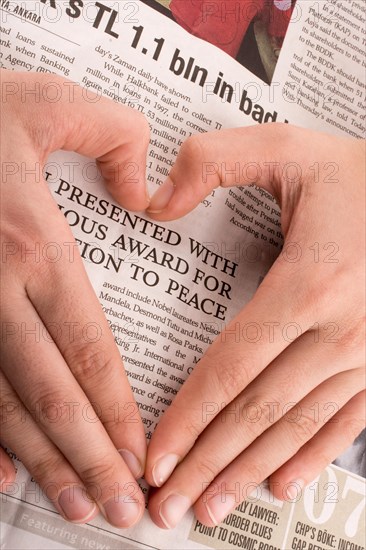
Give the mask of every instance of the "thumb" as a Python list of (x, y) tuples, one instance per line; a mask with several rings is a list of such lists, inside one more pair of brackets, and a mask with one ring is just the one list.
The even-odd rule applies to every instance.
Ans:
[[(61, 77), (35, 74), (25, 76), (21, 73), (8, 74), (8, 71), (1, 71), (2, 90), (7, 79), (9, 93), (3, 97), (3, 101), (13, 101), (18, 122), (27, 132), (43, 161), (48, 154), (59, 149), (71, 150), (89, 157), (96, 158), (102, 175), (105, 179), (108, 190), (118, 202), (128, 209), (139, 211), (145, 210), (149, 203), (145, 177), (147, 148), (149, 143), (149, 126), (143, 115), (133, 109), (114, 102)], [(23, 92), (28, 89), (28, 94)]]
[(291, 192), (298, 188), (302, 175), (302, 167), (310, 165), (309, 158), (315, 158), (314, 132), (281, 123), (272, 123), (242, 128), (231, 129), (192, 136), (184, 143), (168, 178), (151, 199), (148, 212), (156, 220), (171, 220), (187, 214), (215, 188), (255, 184), (265, 189), (275, 197), (280, 205), (288, 190), (284, 187), (291, 185)]

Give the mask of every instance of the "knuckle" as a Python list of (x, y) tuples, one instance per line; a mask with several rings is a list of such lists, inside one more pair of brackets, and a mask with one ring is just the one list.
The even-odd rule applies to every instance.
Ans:
[(197, 471), (200, 479), (204, 481), (210, 482), (216, 477), (220, 470), (219, 465), (214, 461), (206, 457), (202, 460), (199, 460), (196, 466)]
[(126, 430), (126, 426), (125, 422), (117, 417), (117, 418), (106, 417), (106, 416), (103, 410), (100, 419), (104, 427), (108, 434), (110, 434), (116, 432), (120, 434), (125, 430)]
[(76, 378), (79, 380), (90, 382), (95, 384), (99, 384), (103, 381), (112, 379), (115, 364), (105, 350), (101, 349), (94, 345), (88, 344), (79, 346), (73, 353), (68, 355), (67, 361)]
[(45, 426), (56, 423), (59, 428), (65, 427), (70, 425), (72, 421), (69, 404), (70, 399), (65, 396), (71, 395), (70, 389), (65, 388), (65, 391), (61, 387), (56, 390), (41, 386), (38, 386), (32, 393), (30, 396), (32, 407), (31, 413), (36, 421)]
[(273, 412), (266, 399), (263, 399), (263, 395), (255, 395), (246, 400), (246, 401), (242, 406), (241, 417), (246, 420), (246, 428), (254, 437), (254, 438), (267, 429), (270, 425), (274, 423), (276, 419), (276, 413)]
[(202, 136), (198, 135), (193, 135), (184, 142), (181, 147), (181, 155), (187, 158), (187, 162), (192, 161), (202, 160), (204, 155), (203, 152), (203, 140)]
[(221, 361), (219, 357), (213, 362), (210, 362), (210, 374), (211, 382), (216, 390), (215, 394), (220, 396), (225, 403), (230, 403), (235, 396), (239, 394), (242, 389), (248, 384), (250, 378), (248, 372), (248, 365), (239, 357), (234, 353), (227, 354), (224, 361)]
[(60, 455), (52, 453), (44, 453), (40, 456), (35, 454), (31, 454), (32, 458), (28, 458), (29, 469), (36, 480), (40, 482), (41, 486), (52, 479), (53, 480), (55, 472), (60, 472), (64, 468), (65, 464), (64, 460)]
[(106, 407), (100, 409), (100, 419), (105, 429), (109, 433), (117, 433), (121, 434), (128, 430), (130, 425), (134, 426), (138, 423), (139, 415), (139, 411), (138, 407), (135, 403), (131, 403), (130, 406), (124, 409), (123, 413), (117, 412), (114, 406)]
[(91, 467), (84, 469), (79, 473), (84, 482), (87, 488), (90, 487), (99, 487), (102, 489), (111, 486), (118, 477), (118, 473), (116, 465), (112, 462), (106, 461), (105, 457)]
[(248, 485), (253, 484), (259, 484), (264, 480), (266, 476), (265, 472), (269, 471), (267, 466), (259, 461), (250, 461), (246, 466), (246, 476), (245, 476), (248, 481)]
[(198, 438), (201, 432), (201, 428), (200, 428), (199, 424), (192, 422), (194, 421), (189, 421), (191, 422), (186, 423), (183, 428), (185, 433), (184, 438), (184, 439), (188, 438), (191, 442), (191, 440), (196, 441)]
[(289, 420), (290, 417), (285, 417), (285, 419), (289, 424), (292, 439), (297, 446), (301, 446), (309, 440), (318, 430), (318, 426), (313, 414), (309, 411), (301, 410), (294, 420)]
[(365, 426), (365, 419), (361, 417), (362, 418), (356, 418), (354, 414), (343, 412), (341, 417), (333, 420), (333, 422), (339, 422), (340, 424), (339, 428), (345, 436), (345, 440), (350, 443), (355, 440), (356, 437), (361, 433)]

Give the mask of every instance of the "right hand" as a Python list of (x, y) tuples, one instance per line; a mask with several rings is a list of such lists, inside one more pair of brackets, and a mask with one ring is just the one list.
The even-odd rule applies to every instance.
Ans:
[[(2, 260), (1, 300), (2, 304), (1, 399), (1, 443), (14, 451), (64, 518), (70, 521), (84, 523), (96, 515), (99, 507), (109, 522), (118, 527), (129, 527), (139, 520), (144, 510), (144, 497), (135, 479), (141, 475), (145, 466), (146, 442), (142, 422), (113, 337), (78, 253), (72, 254), (75, 242), (66, 220), (54, 201), (44, 180), (31, 172), (35, 167), (44, 165), (48, 155), (58, 149), (72, 150), (96, 159), (113, 197), (126, 208), (142, 211), (149, 205), (145, 181), (146, 152), (149, 141), (148, 126), (142, 115), (101, 97), (91, 103), (91, 94), (54, 75), (27, 74), (1, 70), (2, 110), (1, 138), (2, 194), (1, 224)], [(7, 454), (0, 447), (1, 489), (6, 492), (15, 477), (15, 470)], [(49, 261), (43, 252), (53, 242), (59, 255), (58, 261)], [(133, 161), (139, 171), (134, 182), (124, 181)], [(46, 101), (52, 87), (60, 92), (60, 101)], [(37, 90), (26, 95), (24, 90)]]

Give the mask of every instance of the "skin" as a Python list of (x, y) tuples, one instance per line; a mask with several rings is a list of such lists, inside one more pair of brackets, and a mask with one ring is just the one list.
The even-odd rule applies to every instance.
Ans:
[[(192, 504), (199, 521), (211, 526), (224, 518), (246, 496), (245, 488), (268, 477), (277, 498), (289, 498), (288, 489), (301, 490), (356, 437), (364, 425), (364, 349), (363, 345), (364, 263), (360, 251), (364, 250), (364, 142), (332, 137), (284, 125), (272, 125), (232, 130), (191, 138), (184, 144), (167, 183), (154, 196), (147, 212), (158, 221), (181, 218), (216, 187), (253, 183), (246, 180), (236, 181), (218, 171), (202, 179), (203, 162), (215, 163), (229, 170), (238, 160), (257, 163), (263, 175), (255, 182), (273, 194), (281, 205), (286, 254), (281, 254), (251, 301), (209, 349), (161, 421), (151, 440), (145, 471), (151, 485), (164, 485), (151, 496), (149, 508), (153, 520), (162, 528), (173, 527)], [(83, 523), (98, 514), (98, 507), (112, 524), (122, 528), (135, 524), (143, 514), (143, 497), (134, 479), (144, 471), (146, 446), (141, 420), (131, 423), (114, 413), (116, 402), (121, 410), (135, 404), (114, 340), (78, 255), (70, 257), (68, 244), (75, 243), (69, 228), (51, 196), (46, 182), (28, 174), (24, 179), (11, 167), (43, 165), (50, 152), (60, 149), (73, 150), (97, 159), (109, 191), (123, 207), (140, 211), (149, 205), (145, 185), (145, 160), (149, 137), (147, 122), (136, 113), (102, 98), (94, 103), (86, 101), (81, 89), (75, 86), (72, 102), (63, 78), (1, 72), (2, 83), (17, 84), (2, 96), (1, 159), (7, 170), (1, 186), (2, 292), (1, 411), (1, 443), (16, 453), (66, 520)], [(230, 336), (229, 329), (251, 322), (263, 327), (274, 320), (281, 327), (296, 322), (303, 332), (292, 342), (279, 331), (264, 331), (259, 343), (250, 343), (247, 338)], [(58, 243), (63, 252), (60, 261), (50, 262), (23, 252), (51, 242)], [(5, 490), (15, 477), (15, 469), (7, 454), (0, 448), (1, 488)], [(42, 89), (52, 81), (63, 91), (59, 102), (44, 101)], [(81, 329), (89, 322), (99, 325), (101, 338), (86, 342)], [(139, 167), (137, 180), (132, 186), (125, 177), (125, 166), (132, 161)], [(22, 101), (21, 85), (34, 86), (40, 84), (39, 103), (32, 94)], [(283, 168), (289, 161), (301, 167), (301, 177), (291, 177)], [(56, 329), (66, 323), (78, 323), (74, 336)], [(100, 412), (91, 422), (80, 412), (89, 406)], [(326, 261), (332, 249), (323, 248), (330, 243), (337, 244), (336, 262)], [(170, 454), (168, 467), (158, 475), (157, 461)], [(119, 448), (133, 453), (137, 459), (123, 461)], [(338, 164), (338, 173), (332, 179), (327, 162)], [(42, 329), (38, 341), (29, 333), (36, 325)], [(297, 262), (292, 261), (293, 242), (301, 253)], [(315, 262), (313, 245), (320, 242), (320, 257)], [(252, 410), (261, 417), (256, 422), (248, 421)], [(335, 338), (329, 338), (329, 328), (337, 327)], [(69, 402), (78, 404), (70, 418)], [(278, 404), (269, 415), (267, 402)], [(273, 172), (268, 173), (268, 163), (276, 162)], [(229, 490), (240, 486), (232, 500)], [(314, 404), (320, 413), (314, 418)]]
[[(274, 494), (279, 499), (297, 498), (305, 485), (310, 482), (353, 441), (365, 425), (365, 358), (364, 335), (365, 267), (365, 141), (331, 136), (281, 124), (272, 124), (242, 129), (227, 130), (194, 137), (185, 142), (168, 179), (152, 199), (148, 210), (156, 221), (171, 220), (185, 215), (215, 188), (254, 183), (243, 169), (240, 181), (234, 181), (235, 163), (256, 163), (257, 185), (272, 193), (281, 207), (281, 221), (285, 242), (283, 250), (251, 300), (209, 348), (157, 426), (149, 446), (145, 477), (153, 486), (162, 486), (150, 497), (149, 510), (153, 521), (162, 528), (174, 528), (189, 507), (193, 506), (197, 519), (208, 527), (219, 523), (266, 477)], [(255, 335), (248, 335), (240, 329), (254, 322), (261, 331), (261, 337), (254, 344)], [(281, 330), (289, 323), (296, 323), (301, 332), (288, 335)], [(296, 163), (297, 171), (286, 170), (287, 163)], [(273, 322), (279, 323), (270, 331), (267, 324)], [(318, 256), (314, 252), (314, 243), (319, 243)]]
[[(71, 254), (77, 247), (66, 220), (58, 208), (43, 177), (21, 171), (21, 166), (31, 171), (38, 163), (42, 167), (50, 153), (59, 149), (72, 150), (97, 159), (108, 189), (119, 203), (129, 209), (144, 210), (148, 204), (145, 180), (146, 153), (149, 140), (149, 128), (144, 118), (132, 110), (90, 94), (85, 95), (80, 87), (70, 88), (63, 79), (55, 76), (27, 75), (1, 70), (2, 97), (1, 158), (3, 168), (1, 214), (2, 261), (1, 298), (2, 343), (1, 350), (1, 442), (15, 452), (65, 519), (80, 523), (90, 520), (100, 509), (110, 523), (119, 527), (127, 527), (137, 522), (144, 512), (144, 499), (135, 479), (143, 473), (146, 453), (146, 442), (142, 422), (114, 339), (78, 253)], [(7, 454), (0, 449), (1, 489), (6, 490), (15, 477), (15, 470)], [(58, 261), (47, 261), (43, 255), (26, 254), (24, 250), (35, 250), (36, 245), (52, 254), (52, 250), (46, 248), (48, 243), (56, 243), (61, 251)], [(138, 166), (136, 181), (130, 184), (125, 171), (132, 161)], [(44, 100), (52, 95), (51, 85), (61, 93), (58, 102)], [(97, 331), (82, 332), (90, 322)], [(39, 91), (35, 94), (22, 95), (24, 89)], [(41, 335), (37, 338), (30, 332), (36, 328)], [(74, 323), (74, 330), (70, 332), (68, 323)]]

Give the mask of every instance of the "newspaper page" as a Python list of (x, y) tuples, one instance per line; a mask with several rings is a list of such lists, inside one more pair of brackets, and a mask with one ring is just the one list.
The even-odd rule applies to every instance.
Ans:
[[(352, 2), (352, 7), (343, 9), (344, 2), (293, 2), (288, 28), (275, 53), (266, 34), (266, 23), (255, 16), (245, 31), (259, 47), (255, 61), (243, 53), (246, 37), (231, 52), (191, 34), (185, 18), (183, 4), (144, 2), (40, 0), (18, 2), (1, 0), (1, 66), (8, 69), (59, 74), (83, 86), (88, 99), (88, 89), (142, 112), (150, 122), (151, 138), (147, 169), (151, 192), (164, 181), (184, 140), (194, 133), (275, 121), (285, 122), (363, 137), (364, 133), (365, 59), (353, 45), (362, 49), (364, 37), (352, 27), (365, 16), (362, 2)], [(278, 254), (283, 254), (279, 207), (266, 191), (252, 187), (216, 190), (183, 220), (160, 225), (141, 215), (133, 214), (116, 205), (106, 191), (93, 161), (68, 153), (58, 153), (49, 158), (43, 172), (56, 201), (72, 229), (91, 280), (121, 352), (149, 440), (160, 417), (211, 342), (253, 294)], [(363, 550), (365, 487), (357, 459), (352, 473), (331, 465), (292, 503), (276, 501), (263, 484), (217, 528), (203, 527), (190, 512), (172, 532), (158, 529), (146, 513), (139, 526), (123, 531), (109, 526), (100, 515), (88, 525), (66, 524), (13, 453), (7, 449), (17, 468), (17, 478), (2, 495), (1, 539), (3, 548), (244, 548), (256, 550), (294, 549), (299, 550)], [(241, 1), (234, 20), (250, 19), (244, 10), (246, 3)], [(252, 338), (251, 327), (241, 327), (241, 337)], [(210, 8), (221, 21), (221, 2)], [(327, 38), (330, 30), (345, 40)], [(51, 102), (58, 90), (49, 89)], [(141, 480), (142, 491), (149, 492), (145, 482)], [(325, 65), (331, 53), (332, 67)]]

